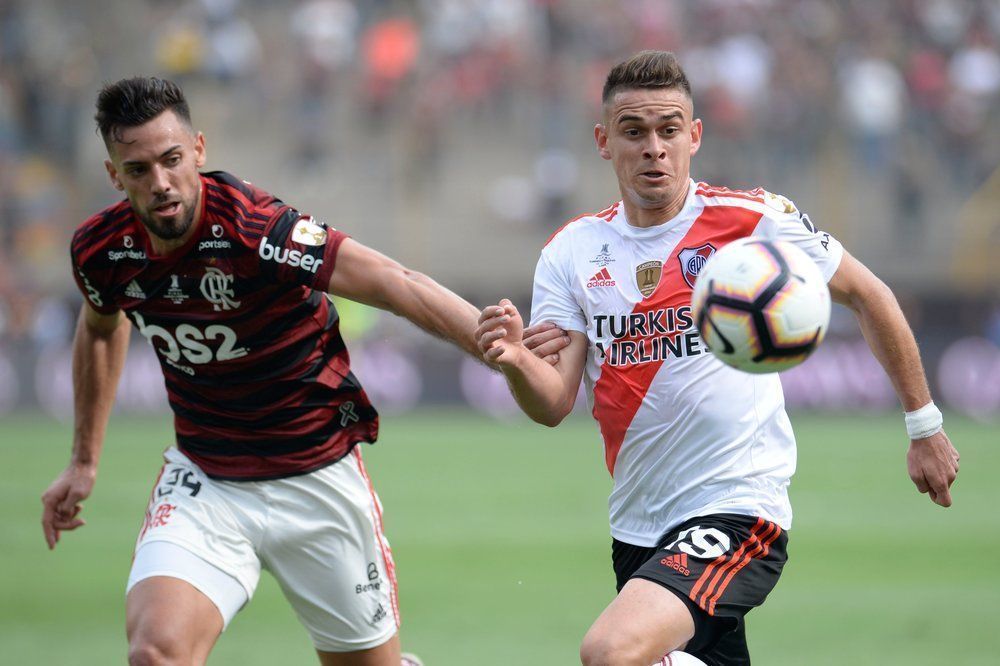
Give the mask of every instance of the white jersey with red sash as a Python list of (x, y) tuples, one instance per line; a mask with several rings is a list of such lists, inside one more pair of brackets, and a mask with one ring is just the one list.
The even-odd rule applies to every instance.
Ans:
[(754, 235), (794, 242), (815, 260), (827, 281), (833, 276), (844, 253), (839, 241), (819, 230), (786, 199), (763, 190), (737, 191), (691, 182), (683, 208), (675, 218), (649, 229), (629, 225), (621, 201), (602, 212), (577, 218), (558, 231), (543, 249), (535, 274), (531, 322), (549, 321), (589, 336), (585, 381), (590, 407), (604, 439), (606, 464), (615, 481), (609, 502), (612, 535), (618, 540), (641, 546), (654, 546), (665, 531), (691, 517), (711, 513), (731, 513), (761, 516), (789, 529), (792, 516), (786, 490), (796, 465), (795, 443), (777, 374), (751, 375), (727, 367), (705, 348), (691, 322), (690, 297), (698, 272), (708, 257), (733, 240)]

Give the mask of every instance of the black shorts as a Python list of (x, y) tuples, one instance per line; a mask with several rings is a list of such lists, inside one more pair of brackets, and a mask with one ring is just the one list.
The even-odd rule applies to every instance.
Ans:
[(691, 519), (666, 533), (655, 548), (637, 546), (613, 540), (612, 557), (619, 592), (630, 578), (641, 578), (655, 582), (674, 592), (690, 608), (696, 632), (684, 650), (712, 666), (741, 666), (751, 664), (745, 636), (744, 616), (749, 610), (762, 604), (776, 583), (786, 560), (787, 534), (776, 524), (759, 517), (730, 514), (712, 514)]

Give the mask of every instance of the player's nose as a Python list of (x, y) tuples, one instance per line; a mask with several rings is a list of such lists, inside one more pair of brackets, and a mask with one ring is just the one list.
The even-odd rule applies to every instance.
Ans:
[(164, 194), (170, 191), (171, 187), (167, 170), (158, 165), (154, 165), (151, 170), (151, 182), (152, 192), (155, 194)]
[(654, 132), (643, 147), (643, 157), (646, 159), (664, 159), (666, 156), (665, 145), (658, 136)]

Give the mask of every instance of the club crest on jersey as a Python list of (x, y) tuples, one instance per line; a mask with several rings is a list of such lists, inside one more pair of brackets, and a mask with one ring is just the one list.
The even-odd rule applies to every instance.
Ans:
[(636, 268), (636, 278), (638, 289), (644, 297), (649, 297), (656, 288), (660, 280), (662, 273), (662, 262), (657, 260), (651, 260), (639, 264)]
[(696, 248), (685, 248), (680, 251), (678, 255), (683, 277), (690, 288), (694, 288), (695, 282), (699, 273), (707, 261), (716, 251), (715, 247), (708, 243)]
[(779, 212), (786, 214), (791, 214), (797, 212), (797, 210), (793, 203), (787, 198), (781, 195), (765, 191), (764, 194), (764, 203), (771, 208)]
[(231, 286), (234, 282), (234, 276), (225, 274), (221, 269), (208, 266), (200, 284), (200, 290), (205, 298), (212, 303), (215, 311), (235, 309), (239, 307), (241, 302), (233, 300), (234, 292)]
[(320, 246), (325, 244), (328, 235), (327, 230), (324, 226), (318, 223), (309, 215), (298, 220), (293, 229), (292, 236), (292, 240), (304, 245), (315, 246)]

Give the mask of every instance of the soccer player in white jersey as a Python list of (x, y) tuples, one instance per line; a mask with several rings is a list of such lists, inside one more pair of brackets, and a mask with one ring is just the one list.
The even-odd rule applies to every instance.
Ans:
[(623, 200), (597, 214), (580, 216), (559, 230), (543, 248), (535, 276), (531, 321), (554, 323), (546, 339), (566, 330), (570, 341), (555, 365), (546, 364), (530, 351), (540, 338), (524, 334), (522, 317), (508, 299), (483, 310), (476, 336), (485, 359), (500, 365), (521, 408), (537, 422), (555, 427), (572, 410), (581, 378), (585, 378), (590, 405), (605, 442), (606, 462), (615, 482), (609, 502), (614, 564), (619, 593), (587, 632), (580, 651), (583, 663), (647, 666), (680, 648), (708, 664), (750, 664), (744, 629), (744, 614), (762, 603), (781, 573), (791, 515), (786, 489), (795, 467), (795, 445), (777, 375), (749, 375), (730, 368), (706, 351), (691, 323), (690, 298), (698, 263), (687, 260), (696, 254), (706, 257), (737, 238), (758, 235), (793, 242), (814, 259), (828, 281), (832, 298), (854, 311), (870, 347), (890, 377), (905, 411), (909, 438), (908, 471), (917, 488), (945, 508), (951, 504), (949, 488), (957, 473), (959, 456), (941, 427), (941, 416), (931, 400), (915, 340), (891, 291), (827, 233), (821, 232), (785, 198), (761, 190), (735, 191), (690, 180), (690, 162), (700, 146), (703, 124), (695, 117), (689, 84), (673, 53), (644, 51), (611, 69), (603, 90), (603, 117), (594, 132), (599, 155), (612, 163)]

